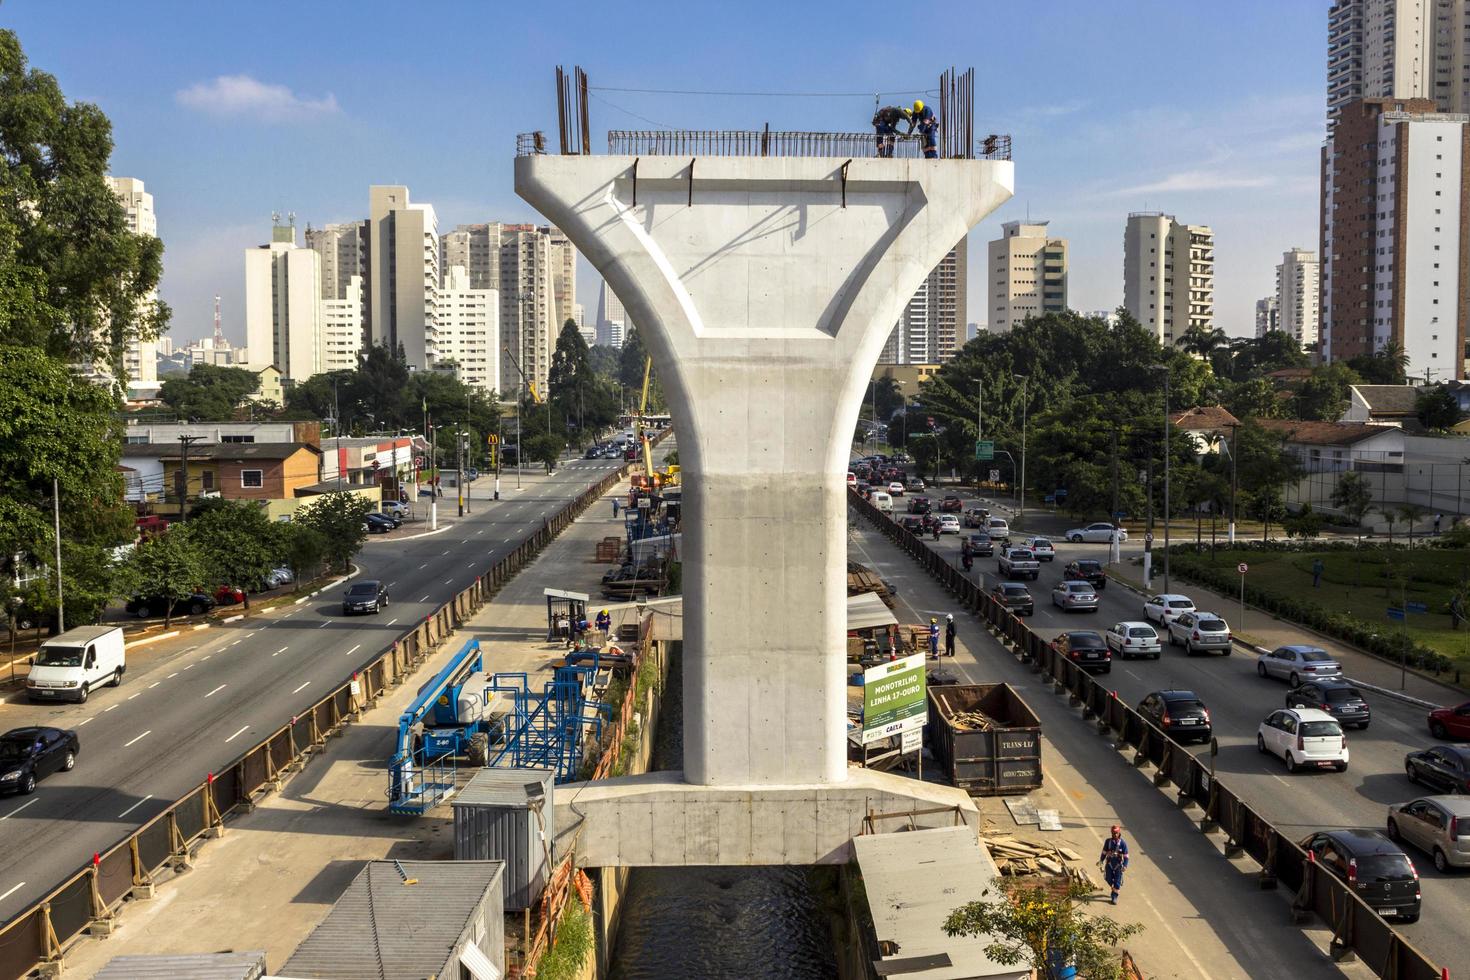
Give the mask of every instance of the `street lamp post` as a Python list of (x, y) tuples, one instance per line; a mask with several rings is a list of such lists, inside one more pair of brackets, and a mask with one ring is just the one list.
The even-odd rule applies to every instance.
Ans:
[(1018, 491), (1017, 526), (1024, 526), (1024, 503), (1027, 433), (1027, 379), (1020, 375), (1014, 375), (1015, 379), (1021, 382), (1023, 424), (1022, 435), (1021, 462)]
[(1236, 525), (1237, 458), (1238, 424), (1229, 426), (1232, 430), (1228, 451), (1231, 462), (1231, 473), (1229, 515), (1228, 542), (1231, 546), (1235, 543)]
[(1163, 433), (1164, 477), (1163, 524), (1164, 528), (1164, 554), (1163, 558), (1164, 580), (1164, 593), (1170, 592), (1170, 521), (1171, 517), (1170, 504), (1170, 438), (1171, 428), (1169, 414), (1171, 372), (1168, 365), (1157, 365), (1154, 370), (1160, 370), (1164, 372)]

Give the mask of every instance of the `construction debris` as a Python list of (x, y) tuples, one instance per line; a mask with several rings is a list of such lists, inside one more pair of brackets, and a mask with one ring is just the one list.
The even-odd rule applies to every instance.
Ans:
[(869, 592), (875, 593), (891, 609), (895, 607), (894, 597), (885, 582), (870, 568), (858, 562), (848, 561), (848, 570), (847, 594), (851, 596)]
[(997, 727), (995, 720), (979, 710), (968, 710), (955, 712), (949, 719), (951, 724), (956, 731), (990, 731)]
[(1078, 882), (1091, 889), (1097, 887), (1084, 866), (1079, 852), (1064, 844), (1044, 844), (1025, 841), (1009, 835), (993, 834), (981, 834), (981, 840), (995, 862), (1000, 873), (1003, 877), (1052, 876)]

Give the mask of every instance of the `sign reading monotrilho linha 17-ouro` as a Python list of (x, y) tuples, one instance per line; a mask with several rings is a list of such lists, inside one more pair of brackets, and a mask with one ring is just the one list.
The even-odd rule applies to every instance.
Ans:
[(927, 720), (925, 661), (924, 654), (917, 654), (868, 668), (864, 673), (862, 742), (867, 743), (921, 728)]

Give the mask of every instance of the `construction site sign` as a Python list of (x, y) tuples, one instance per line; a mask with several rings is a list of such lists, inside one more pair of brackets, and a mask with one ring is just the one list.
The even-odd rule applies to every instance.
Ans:
[(917, 654), (868, 668), (864, 673), (862, 742), (867, 743), (921, 728), (927, 719), (925, 659), (923, 654)]

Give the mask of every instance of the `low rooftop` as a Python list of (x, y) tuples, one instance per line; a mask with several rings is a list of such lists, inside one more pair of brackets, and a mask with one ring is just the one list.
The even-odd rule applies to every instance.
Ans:
[(1264, 429), (1285, 436), (1287, 442), (1306, 445), (1347, 446), (1377, 436), (1394, 433), (1402, 434), (1402, 430), (1381, 425), (1322, 421), (1305, 421), (1274, 419), (1257, 419), (1257, 423)]

